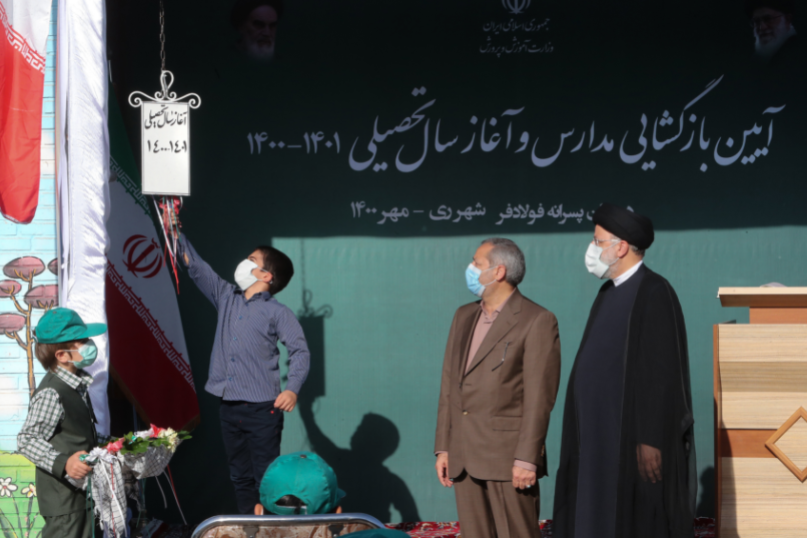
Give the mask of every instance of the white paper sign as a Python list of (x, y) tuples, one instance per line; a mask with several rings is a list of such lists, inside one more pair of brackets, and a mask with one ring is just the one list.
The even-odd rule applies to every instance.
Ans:
[(190, 195), (190, 131), (189, 127), (190, 109), (188, 103), (174, 103), (142, 102), (141, 117), (142, 194), (158, 195), (186, 196)]

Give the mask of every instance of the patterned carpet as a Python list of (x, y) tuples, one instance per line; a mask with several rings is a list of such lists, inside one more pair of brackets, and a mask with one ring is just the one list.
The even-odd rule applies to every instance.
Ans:
[[(451, 522), (415, 522), (392, 524), (387, 524), (388, 528), (400, 530), (416, 538), (455, 538), (460, 537), (460, 529), (457, 521)], [(190, 536), (195, 527), (180, 525), (170, 525), (157, 521), (152, 523), (148, 531), (144, 531), (144, 537), (159, 538), (186, 538)], [(715, 523), (713, 518), (697, 518), (694, 525), (695, 531), (694, 538), (715, 538)], [(545, 520), (541, 522), (542, 537), (552, 537), (552, 520)]]
[[(456, 538), (460, 536), (459, 522), (420, 522), (418, 523), (410, 523), (388, 524), (388, 528), (401, 530), (413, 537), (418, 538)], [(694, 538), (715, 538), (715, 533), (714, 529), (715, 525), (713, 518), (697, 518), (694, 525), (695, 531)], [(543, 520), (541, 524), (542, 537), (552, 537), (552, 520)]]

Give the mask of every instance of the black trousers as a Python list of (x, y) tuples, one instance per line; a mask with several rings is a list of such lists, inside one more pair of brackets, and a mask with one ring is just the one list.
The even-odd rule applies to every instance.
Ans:
[(259, 502), (259, 487), (264, 474), (269, 465), (279, 456), (283, 421), (283, 411), (275, 408), (273, 402), (254, 403), (239, 401), (222, 401), (220, 407), (220, 417), (223, 437), (230, 468), (230, 477), (234, 486), (239, 512), (243, 514), (253, 514), (255, 505)]

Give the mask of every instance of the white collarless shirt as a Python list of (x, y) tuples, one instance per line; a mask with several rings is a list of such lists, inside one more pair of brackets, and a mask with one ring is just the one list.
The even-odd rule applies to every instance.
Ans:
[(640, 269), (644, 262), (640, 260), (640, 261), (628, 270), (619, 276), (613, 279), (614, 286), (618, 287), (629, 279)]

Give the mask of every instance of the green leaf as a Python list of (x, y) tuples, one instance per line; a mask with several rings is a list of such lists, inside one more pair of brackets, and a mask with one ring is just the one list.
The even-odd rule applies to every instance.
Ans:
[(148, 450), (149, 446), (149, 441), (144, 440), (140, 440), (135, 444), (133, 446), (133, 450), (137, 453), (144, 453)]
[(139, 438), (134, 441), (124, 445), (120, 452), (120, 453), (124, 455), (129, 454), (142, 454), (146, 452), (149, 446), (149, 441)]
[(6, 538), (18, 538), (17, 534), (13, 525), (2, 510), (0, 510), (0, 526)]
[(125, 440), (123, 447), (132, 450), (136, 447), (144, 442), (148, 442), (143, 439), (138, 437), (133, 439), (130, 437)]

